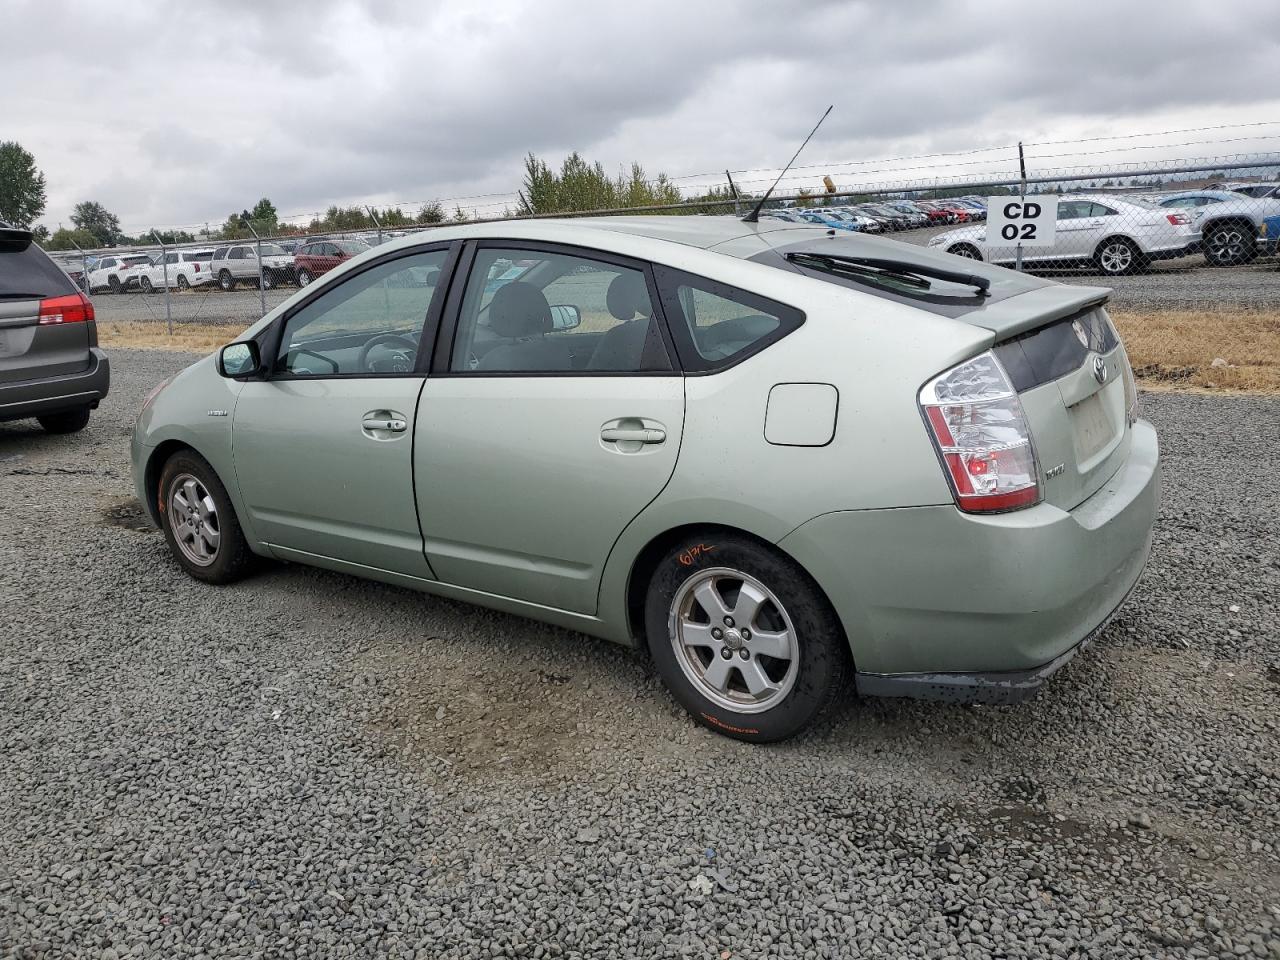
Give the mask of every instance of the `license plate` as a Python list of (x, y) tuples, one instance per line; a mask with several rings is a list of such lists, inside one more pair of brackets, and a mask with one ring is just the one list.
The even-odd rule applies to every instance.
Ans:
[(1069, 408), (1072, 416), (1077, 464), (1083, 464), (1101, 452), (1111, 441), (1115, 434), (1115, 428), (1107, 414), (1101, 391), (1091, 396)]

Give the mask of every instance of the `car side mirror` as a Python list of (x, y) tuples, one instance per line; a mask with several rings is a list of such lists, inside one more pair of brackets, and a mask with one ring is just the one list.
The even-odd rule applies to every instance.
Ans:
[(554, 305), (550, 307), (552, 319), (552, 331), (559, 331), (568, 330), (578, 327), (581, 323), (581, 314), (579, 308), (573, 305)]
[(255, 376), (261, 372), (261, 362), (258, 344), (254, 341), (242, 341), (223, 346), (218, 354), (217, 365), (220, 376), (233, 379)]

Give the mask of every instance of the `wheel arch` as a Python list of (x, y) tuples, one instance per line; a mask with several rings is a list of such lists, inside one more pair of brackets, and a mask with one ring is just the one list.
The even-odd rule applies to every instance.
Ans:
[[(650, 581), (661, 560), (676, 544), (689, 539), (712, 539), (730, 535), (751, 541), (762, 548), (785, 558), (797, 566), (831, 607), (836, 622), (840, 623), (838, 611), (820, 582), (799, 560), (774, 542), (742, 528), (723, 523), (691, 522), (672, 527), (654, 536), (637, 552), (628, 572), (625, 588), (625, 605), (626, 627), (636, 648), (648, 654), (648, 637), (644, 626), (646, 598)], [(845, 649), (849, 649), (847, 634), (842, 637)], [(845, 633), (844, 626), (841, 622), (841, 631)]]
[(196, 448), (183, 440), (170, 439), (163, 441), (151, 450), (145, 465), (143, 477), (143, 486), (146, 497), (144, 504), (148, 514), (156, 525), (161, 524), (158, 509), (158, 491), (161, 472), (170, 458), (177, 453), (186, 450), (199, 454)]

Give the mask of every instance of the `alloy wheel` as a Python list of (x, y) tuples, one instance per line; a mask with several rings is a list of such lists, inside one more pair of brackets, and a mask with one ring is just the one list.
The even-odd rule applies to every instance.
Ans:
[(1132, 248), (1128, 243), (1121, 241), (1115, 241), (1105, 244), (1099, 253), (1099, 263), (1103, 271), (1109, 274), (1122, 274), (1126, 272), (1132, 267), (1134, 257)]
[(703, 697), (722, 707), (741, 713), (761, 713), (783, 702), (795, 684), (800, 661), (798, 641), (792, 622), (780, 601), (766, 586), (746, 573), (726, 567), (705, 568), (687, 579), (676, 591), (669, 613), (669, 635), (680, 669)]
[(1234, 227), (1230, 227), (1213, 232), (1208, 241), (1208, 248), (1211, 259), (1218, 264), (1231, 265), (1244, 262), (1246, 258), (1246, 241), (1242, 231)]
[(184, 473), (175, 477), (170, 488), (168, 519), (177, 545), (184, 557), (199, 566), (209, 566), (216, 560), (221, 538), (220, 526), (216, 505), (208, 490), (200, 480), (192, 475)]

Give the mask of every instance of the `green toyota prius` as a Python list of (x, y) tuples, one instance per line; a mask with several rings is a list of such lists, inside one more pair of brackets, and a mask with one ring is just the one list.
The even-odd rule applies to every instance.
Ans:
[(852, 680), (858, 694), (1006, 703), (1026, 698), (1101, 630), (1138, 581), (1148, 556), (1159, 493), (1158, 442), (1151, 424), (1137, 418), (1137, 396), (1124, 348), (1104, 308), (1108, 290), (1064, 285), (903, 243), (805, 225), (703, 216), (511, 222), (435, 229), (378, 246), (316, 280), (218, 352), (157, 387), (145, 401), (131, 443), (136, 487), (179, 565), (195, 578), (219, 585), (246, 575), (260, 557), (312, 564), (555, 623), (646, 651), (673, 694), (698, 721), (730, 736), (762, 743), (796, 734)]

